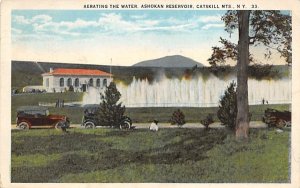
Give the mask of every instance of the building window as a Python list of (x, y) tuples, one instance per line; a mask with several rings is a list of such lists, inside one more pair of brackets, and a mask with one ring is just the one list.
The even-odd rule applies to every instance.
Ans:
[(75, 87), (79, 87), (79, 78), (76, 78), (75, 81)]
[(49, 78), (47, 78), (46, 81), (46, 87), (49, 87)]
[(92, 77), (89, 81), (89, 86), (93, 86), (93, 79)]
[(104, 79), (103, 82), (103, 87), (107, 87), (107, 79)]
[(64, 87), (64, 78), (60, 78), (60, 87)]
[(96, 86), (99, 87), (100, 87), (100, 81), (99, 77), (96, 81)]
[(72, 85), (72, 80), (73, 79), (69, 78), (67, 80), (67, 85), (68, 87)]

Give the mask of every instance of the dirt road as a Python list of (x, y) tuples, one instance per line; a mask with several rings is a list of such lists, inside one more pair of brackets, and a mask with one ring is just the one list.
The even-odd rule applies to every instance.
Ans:
[[(250, 124), (250, 128), (267, 128), (267, 125), (264, 123), (260, 121), (251, 121)], [(187, 124), (183, 125), (183, 128), (204, 128), (204, 126), (202, 124), (198, 123), (185, 123)], [(148, 129), (150, 125), (150, 123), (133, 123), (133, 126), (137, 127), (135, 128), (138, 129)], [(175, 125), (171, 125), (170, 123), (160, 123), (158, 124), (159, 128), (176, 128), (179, 126)], [(208, 127), (213, 128), (224, 128), (224, 126), (219, 122), (217, 122), (212, 124)], [(84, 128), (79, 124), (71, 124), (71, 128)], [(16, 124), (14, 124), (10, 127), (13, 129), (18, 129), (16, 126)], [(96, 127), (99, 128), (104, 128), (102, 127)]]

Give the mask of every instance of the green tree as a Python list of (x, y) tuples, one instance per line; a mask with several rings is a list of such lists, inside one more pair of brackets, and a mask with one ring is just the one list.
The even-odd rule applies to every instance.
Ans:
[(181, 127), (186, 123), (185, 120), (185, 116), (183, 112), (179, 109), (175, 110), (177, 111), (174, 111), (170, 120), (171, 124), (174, 125), (176, 124), (177, 125), (180, 127)]
[(205, 130), (208, 130), (209, 129), (209, 125), (213, 123), (214, 123), (213, 116), (213, 114), (208, 114), (204, 119), (200, 120), (200, 123), (205, 126)]
[(104, 94), (101, 94), (101, 98), (100, 107), (98, 113), (99, 120), (100, 120), (103, 126), (108, 126), (116, 128), (119, 128), (120, 124), (121, 121), (125, 112), (125, 106), (122, 106), (122, 102), (118, 102), (121, 96), (121, 94), (117, 89), (115, 83), (111, 82), (104, 92)]
[(225, 24), (225, 31), (231, 34), (236, 30), (238, 30), (238, 45), (225, 39), (221, 38), (222, 47), (212, 47), (213, 51), (212, 55), (208, 60), (211, 66), (224, 65), (227, 59), (232, 59), (237, 61), (237, 114), (235, 126), (236, 126), (236, 137), (241, 139), (244, 138), (248, 138), (249, 132), (249, 116), (248, 93), (248, 67), (249, 63), (254, 61), (253, 55), (249, 54), (249, 45), (258, 46), (264, 46), (266, 51), (264, 57), (269, 58), (274, 50), (278, 51), (286, 61), (288, 65), (291, 65), (292, 54), (291, 41), (292, 40), (291, 35), (292, 30), (291, 25), (291, 16), (275, 10), (269, 10), (265, 11), (259, 10), (252, 11), (246, 10), (231, 10), (226, 12), (222, 19)]
[(224, 94), (221, 98), (220, 101), (219, 108), (217, 112), (217, 117), (218, 117), (222, 124), (234, 130), (235, 128), (236, 119), (237, 113), (237, 103), (236, 86), (235, 82), (231, 82)]

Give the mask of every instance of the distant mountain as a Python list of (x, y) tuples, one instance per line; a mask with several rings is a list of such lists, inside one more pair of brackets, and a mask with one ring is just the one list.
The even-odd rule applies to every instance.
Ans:
[(132, 66), (141, 67), (162, 67), (166, 68), (183, 67), (192, 67), (196, 65), (199, 67), (203, 67), (204, 65), (192, 59), (179, 55), (174, 55), (172, 56), (168, 56), (156, 59), (143, 61), (135, 64)]

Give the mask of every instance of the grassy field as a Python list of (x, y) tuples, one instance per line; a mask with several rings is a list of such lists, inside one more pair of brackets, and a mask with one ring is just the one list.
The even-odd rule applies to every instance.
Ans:
[[(48, 93), (36, 94), (18, 95), (12, 96), (12, 107), (11, 120), (14, 125), (16, 118), (16, 111), (18, 107), (23, 106), (34, 105), (38, 105), (38, 102), (44, 102), (55, 103), (58, 98), (67, 102), (81, 101), (82, 99), (83, 93), (76, 93), (69, 92), (65, 93)], [(157, 118), (159, 122), (169, 122), (172, 114), (178, 107), (146, 107), (144, 108), (127, 108), (125, 113), (135, 122), (150, 122)], [(189, 107), (182, 107), (180, 108), (185, 115), (185, 117), (187, 122), (199, 122), (209, 114), (214, 114), (215, 121), (219, 121), (216, 115), (218, 108), (216, 107), (205, 108)], [(80, 107), (70, 107), (58, 108), (50, 107), (50, 113), (57, 114), (67, 115), (70, 119), (72, 124), (76, 124), (81, 123), (84, 108)], [(265, 109), (270, 108), (281, 110), (290, 110), (290, 105), (284, 104), (280, 105), (256, 105), (250, 106), (250, 112), (252, 115), (251, 121), (257, 121), (261, 120), (263, 114)]]
[[(192, 122), (200, 122), (200, 120), (205, 118), (208, 114), (213, 114), (213, 117), (215, 121), (219, 121), (216, 114), (217, 114), (218, 107), (210, 107), (206, 108), (202, 107), (164, 107), (166, 108), (161, 107), (157, 108), (158, 107), (149, 107), (147, 108), (127, 108), (126, 110), (126, 114), (133, 119), (134, 122), (150, 122), (154, 120), (152, 119), (157, 119), (161, 122), (169, 122), (173, 112), (177, 109), (179, 109), (185, 114), (185, 118), (187, 122), (191, 123)], [(280, 110), (290, 110), (290, 105), (254, 105), (250, 106), (250, 112), (252, 115), (251, 121), (261, 121), (265, 109), (270, 108), (274, 108)]]
[(11, 179), (13, 183), (22, 182), (124, 182), (181, 182), (186, 183), (191, 182), (254, 182), (258, 183), (281, 182), (290, 182), (289, 169), (290, 165), (289, 158), (290, 134), (289, 130), (279, 134), (272, 130), (263, 129), (250, 131), (250, 138), (248, 142), (237, 142), (232, 134), (225, 129), (215, 129), (207, 131), (203, 129), (183, 129), (162, 129), (156, 133), (145, 130), (123, 131), (111, 129), (95, 129), (91, 130), (79, 129), (71, 129), (69, 134), (64, 134), (60, 131), (49, 129), (40, 129), (25, 131), (12, 130), (12, 140)]

